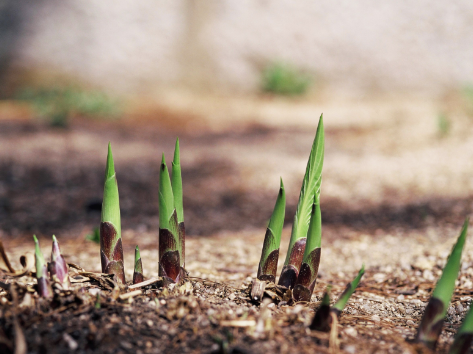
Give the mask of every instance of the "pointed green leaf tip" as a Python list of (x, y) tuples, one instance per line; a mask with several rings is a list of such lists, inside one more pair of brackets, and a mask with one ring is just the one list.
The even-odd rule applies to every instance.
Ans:
[(121, 237), (121, 227), (120, 216), (119, 197), (118, 188), (112, 152), (111, 148), (111, 144), (109, 143), (108, 147), (107, 164), (106, 162), (105, 178), (104, 193), (102, 207), (102, 213), (101, 222), (108, 222), (112, 224), (117, 232), (117, 236), (115, 241), (112, 245), (112, 250), (117, 240)]
[(166, 229), (170, 230), (170, 220), (175, 208), (174, 207), (174, 199), (171, 182), (165, 160), (164, 154), (163, 152), (162, 159), (160, 168), (159, 189), (159, 227), (162, 229)]
[(172, 189), (174, 197), (174, 206), (176, 210), (177, 215), (178, 223), (184, 222), (183, 201), (183, 194), (182, 179), (180, 161), (180, 155), (179, 140), (177, 137), (176, 141), (174, 153), (174, 158), (172, 164), (172, 179), (171, 181), (172, 185)]
[(461, 257), (468, 230), (469, 219), (467, 218), (464, 223), (460, 234), (455, 245), (454, 245), (445, 265), (442, 275), (438, 281), (435, 289), (432, 294), (432, 296), (442, 301), (443, 305), (443, 313), (437, 317), (441, 318), (445, 317), (450, 301), (455, 289), (455, 283), (460, 269)]
[(46, 264), (42, 253), (39, 244), (37, 237), (34, 234), (33, 236), (35, 244), (35, 254), (36, 266), (36, 270), (37, 278), (42, 277), (43, 275), (43, 268)]
[(139, 248), (140, 247), (136, 246), (135, 251), (135, 265), (136, 263), (139, 259), (141, 259)]
[(273, 249), (278, 249), (280, 244), (281, 236), (284, 223), (285, 214), (286, 198), (285, 191), (282, 178), (280, 180), (280, 187), (278, 195), (272, 215), (269, 222), (268, 227), (271, 231), (275, 239), (275, 248)]
[[(301, 189), (293, 225), (290, 242), (286, 258), (285, 265), (289, 264), (292, 249), (295, 243), (301, 238), (307, 237), (312, 211), (312, 206), (315, 200), (317, 205), (319, 203), (321, 183), (322, 179), (322, 172), (324, 156), (324, 138), (323, 115), (321, 115), (319, 121), (317, 131), (313, 143), (307, 165), (306, 170)], [(294, 265), (298, 267), (301, 265)]]
[(55, 236), (55, 235), (52, 236), (53, 242), (57, 242), (57, 240)]
[(337, 309), (341, 312), (343, 310), (347, 303), (349, 299), (352, 295), (356, 289), (365, 271), (365, 267), (363, 263), (362, 267), (359, 272), (355, 279), (350, 283), (341, 295), (340, 297), (334, 305), (333, 308)]
[(325, 305), (329, 306), (330, 304), (330, 297), (331, 287), (332, 286), (328, 285), (323, 296), (321, 303), (321, 305)]

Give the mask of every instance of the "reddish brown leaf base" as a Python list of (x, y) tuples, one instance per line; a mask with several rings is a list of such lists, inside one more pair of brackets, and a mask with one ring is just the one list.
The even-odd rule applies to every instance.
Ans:
[(161, 258), (159, 264), (159, 276), (170, 278), (173, 282), (177, 283), (180, 281), (181, 269), (179, 262), (179, 253), (176, 249), (176, 251), (169, 251), (164, 254)]
[(293, 247), (290, 251), (290, 258), (288, 264), (283, 267), (279, 281), (278, 285), (284, 286), (291, 289), (295, 286), (304, 254), (306, 242), (306, 238), (301, 238), (295, 243)]
[(116, 236), (116, 231), (112, 224), (108, 222), (102, 222), (100, 226), (100, 236), (101, 256), (102, 272), (108, 274), (115, 274), (117, 282), (122, 282), (120, 283), (125, 284), (125, 280), (123, 255), (122, 241), (120, 237), (112, 251), (112, 247), (113, 241)]
[(432, 297), (429, 302), (426, 308), (423, 316), (416, 336), (414, 340), (416, 342), (421, 342), (425, 344), (429, 349), (434, 350), (436, 346), (438, 338), (442, 329), (444, 319), (439, 320), (433, 324), (433, 321), (437, 316), (443, 312), (444, 306), (441, 300), (436, 298)]
[(133, 275), (133, 284), (137, 284), (143, 282), (144, 280), (143, 274), (135, 271)]
[(293, 293), (295, 301), (305, 301), (310, 302), (311, 297), (314, 289), (317, 277), (321, 254), (321, 249), (316, 247), (311, 253), (308, 258), (309, 263), (303, 263), (300, 270)]
[(308, 327), (312, 330), (315, 330), (323, 332), (330, 332), (332, 323), (332, 318), (331, 313), (334, 313), (339, 318), (341, 313), (338, 309), (332, 308), (328, 305), (324, 304), (319, 307), (316, 313), (310, 326)]
[(449, 354), (468, 354), (470, 350), (472, 339), (473, 341), (473, 333), (463, 333), (457, 338), (455, 340), (450, 349)]
[(277, 267), (279, 256), (279, 249), (275, 250), (273, 250), (268, 256), (265, 261), (263, 266), (262, 268), (260, 263), (258, 270), (257, 278), (260, 280), (266, 281), (275, 282), (276, 277)]

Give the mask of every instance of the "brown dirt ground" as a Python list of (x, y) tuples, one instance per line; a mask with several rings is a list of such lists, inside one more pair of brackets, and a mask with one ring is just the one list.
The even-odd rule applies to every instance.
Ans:
[[(334, 298), (351, 279), (364, 261), (367, 272), (339, 321), (339, 351), (350, 353), (398, 352), (406, 354), (415, 350), (403, 340), (414, 335), (429, 296), (465, 216), (471, 213), (473, 198), (473, 122), (461, 112), (420, 99), (349, 102), (340, 107), (330, 101), (312, 104), (264, 100), (250, 103), (240, 122), (236, 113), (222, 126), (213, 124), (227, 108), (236, 107), (238, 102), (220, 103), (215, 110), (192, 112), (209, 118), (196, 125), (173, 125), (168, 121), (184, 122), (187, 118), (175, 107), (159, 112), (155, 120), (137, 118), (121, 122), (75, 120), (69, 129), (59, 131), (32, 120), (0, 120), (0, 237), (15, 267), (21, 254), (33, 250), (32, 233), (39, 234), (44, 253), (48, 254), (50, 235), (56, 233), (67, 260), (91, 271), (99, 272), (98, 246), (83, 239), (99, 223), (106, 145), (111, 140), (120, 190), (126, 275), (131, 280), (134, 245), (140, 245), (145, 277), (157, 277), (157, 204), (158, 166), (163, 150), (170, 160), (176, 135), (180, 135), (186, 224), (189, 235), (186, 245), (186, 267), (190, 275), (189, 286), (168, 291), (153, 288), (131, 300), (113, 300), (109, 291), (93, 283), (84, 283), (82, 293), (63, 297), (51, 305), (19, 293), (22, 304), (18, 317), (30, 353), (165, 353), (172, 352), (197, 353), (329, 352), (329, 336), (307, 329), (326, 285), (332, 284)], [(281, 176), (284, 180), (289, 203), (280, 254), (285, 256), (297, 197), (320, 110), (325, 113), (326, 147), (322, 192), (323, 248), (318, 282), (311, 303), (289, 306), (251, 304), (244, 291), (256, 274), (266, 222), (271, 213)], [(473, 288), (473, 246), (467, 241), (461, 273), (437, 352), (445, 352), (469, 305)], [(14, 338), (12, 298), (4, 292), (0, 294), (0, 345), (10, 349)], [(447, 110), (453, 128), (441, 138), (436, 119), (440, 108)], [(98, 291), (101, 295), (101, 308), (94, 308)], [(35, 281), (22, 277), (25, 286)]]

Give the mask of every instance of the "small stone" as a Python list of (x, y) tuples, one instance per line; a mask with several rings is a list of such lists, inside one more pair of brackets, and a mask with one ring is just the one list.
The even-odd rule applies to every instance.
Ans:
[(229, 296), (229, 300), (234, 300), (236, 297), (237, 296), (233, 293), (232, 292)]
[(350, 354), (355, 354), (356, 352), (356, 347), (353, 345), (349, 345), (344, 348), (344, 351)]
[(462, 304), (459, 301), (456, 306), (456, 311), (458, 315), (459, 313), (459, 315), (463, 313), (464, 312), (464, 308)]
[(456, 313), (456, 311), (454, 307), (452, 306), (450, 306), (447, 311), (448, 315), (451, 316), (455, 315)]
[(411, 320), (407, 320), (406, 323), (406, 325), (410, 326), (414, 326), (416, 324)]
[(276, 307), (277, 306), (273, 303), (271, 303), (267, 305), (267, 308), (270, 309), (275, 309)]
[(398, 307), (399, 312), (403, 314), (406, 314), (406, 308), (405, 310), (404, 305), (403, 307), (402, 305)]
[(399, 301), (403, 301), (405, 298), (406, 297), (402, 294), (398, 296), (396, 300)]
[(370, 319), (375, 322), (380, 322), (380, 317), (377, 315), (373, 315)]
[(355, 328), (351, 327), (347, 327), (344, 331), (344, 333), (352, 337), (356, 337), (357, 336), (357, 332)]

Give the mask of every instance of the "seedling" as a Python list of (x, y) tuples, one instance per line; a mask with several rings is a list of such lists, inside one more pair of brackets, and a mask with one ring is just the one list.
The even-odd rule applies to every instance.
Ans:
[(136, 246), (135, 251), (135, 261), (134, 265), (133, 284), (135, 284), (140, 283), (144, 281), (143, 275), (142, 264), (139, 248), (140, 247)]
[(460, 268), (461, 257), (467, 234), (469, 219), (467, 218), (464, 223), (462, 230), (448, 258), (442, 274), (432, 294), (432, 296), (426, 308), (414, 341), (423, 343), (430, 349), (435, 350), (438, 338), (440, 334), (450, 301), (455, 289), (455, 284)]
[(51, 279), (53, 281), (59, 283), (66, 289), (70, 287), (70, 282), (68, 272), (68, 268), (64, 258), (61, 253), (56, 237), (53, 234), (52, 238), (53, 238), (51, 258), (51, 262), (49, 267)]
[(456, 335), (453, 343), (449, 350), (449, 354), (465, 354), (469, 353), (470, 348), (473, 337), (473, 311), (472, 307), (473, 303), (470, 302), (470, 308), (463, 321), (463, 322)]
[(116, 280), (120, 283), (125, 284), (125, 279), (121, 230), (119, 199), (119, 194), (111, 147), (109, 142), (106, 170), (105, 173), (105, 181), (100, 230), (100, 241), (101, 257), (102, 273), (115, 274)]
[(293, 294), (295, 301), (310, 301), (315, 285), (317, 277), (321, 254), (321, 222), (320, 197), (320, 188), (318, 194), (317, 192), (312, 209), (311, 220), (310, 222), (307, 241), (301, 268), (294, 289)]
[(175, 146), (174, 157), (172, 164), (172, 180), (171, 180), (173, 196), (174, 196), (174, 205), (176, 210), (177, 218), (179, 229), (179, 238), (181, 254), (180, 257), (180, 266), (185, 268), (185, 228), (184, 221), (183, 198), (183, 192), (180, 159), (179, 139), (177, 137)]
[(38, 286), (38, 292), (41, 297), (48, 298), (52, 296), (52, 291), (50, 287), (48, 276), (48, 272), (46, 263), (42, 253), (40, 249), (39, 243), (35, 235), (33, 235), (34, 240), (35, 244), (35, 253), (36, 271), (36, 275)]
[[(320, 194), (322, 172), (324, 153), (324, 143), (323, 116), (321, 115), (308, 162), (302, 186), (294, 220), (288, 251), (283, 269), (279, 280), (279, 284), (288, 288), (294, 288), (304, 256), (307, 237), (314, 201), (316, 194)], [(318, 244), (318, 240), (311, 240), (309, 244), (313, 247)], [(310, 252), (305, 261), (312, 262), (309, 260)], [(314, 236), (316, 234), (314, 229)]]
[(260, 262), (259, 264), (257, 277), (259, 280), (266, 281), (275, 282), (279, 255), (279, 250), (285, 214), (285, 209), (286, 199), (284, 187), (282, 179), (280, 181), (280, 187), (277, 199), (266, 232)]
[(327, 289), (323, 297), (322, 303), (317, 311), (311, 324), (310, 329), (326, 332), (330, 331), (332, 323), (332, 316), (340, 317), (340, 316), (346, 305), (349, 299), (352, 295), (356, 289), (361, 279), (364, 274), (364, 264), (358, 274), (353, 281), (349, 283), (335, 304), (330, 309), (330, 285)]
[(178, 283), (185, 278), (184, 263), (184, 255), (183, 248), (185, 244), (185, 233), (183, 215), (182, 192), (182, 183), (180, 175), (179, 150), (179, 145), (177, 140), (173, 164), (173, 170), (175, 174), (172, 184), (163, 154), (160, 170), (159, 189), (159, 218), (160, 222), (159, 229), (159, 275), (163, 277), (168, 281)]

